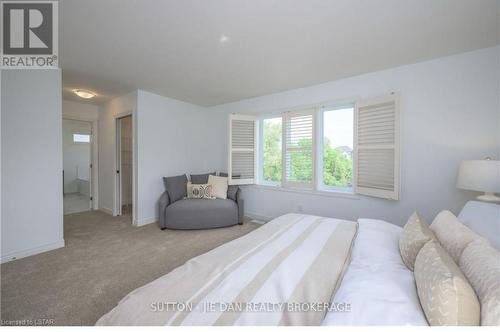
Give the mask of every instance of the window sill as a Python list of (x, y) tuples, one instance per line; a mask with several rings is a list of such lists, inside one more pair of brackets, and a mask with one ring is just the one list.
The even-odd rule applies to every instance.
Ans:
[(288, 192), (309, 195), (341, 198), (345, 199), (360, 200), (360, 196), (353, 192), (341, 191), (332, 191), (314, 190), (302, 189), (288, 188), (284, 188), (280, 186), (272, 185), (257, 184), (250, 186), (253, 188), (266, 190)]

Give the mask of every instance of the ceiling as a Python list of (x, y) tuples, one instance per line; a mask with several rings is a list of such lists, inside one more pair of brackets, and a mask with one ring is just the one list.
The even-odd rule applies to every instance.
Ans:
[[(211, 106), (311, 85), (383, 69), (481, 48), (497, 45), (499, 0), (329, 0), (134, 0), (60, 0), (60, 65), (63, 70), (63, 98), (84, 101), (70, 91), (76, 88), (86, 88), (97, 92), (99, 96), (89, 102), (97, 104), (136, 89), (142, 89), (169, 97), (204, 106)], [(223, 34), (227, 40), (221, 43)]]

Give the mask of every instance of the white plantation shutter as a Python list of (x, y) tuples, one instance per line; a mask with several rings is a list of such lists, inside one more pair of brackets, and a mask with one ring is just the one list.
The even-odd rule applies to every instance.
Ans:
[(283, 114), (283, 155), (282, 182), (284, 187), (295, 188), (314, 188), (315, 176), (315, 152), (316, 148), (315, 141), (315, 109), (305, 110), (307, 111), (293, 112), (287, 112)]
[(229, 184), (254, 184), (255, 180), (256, 168), (255, 163), (257, 159), (256, 156), (256, 142), (257, 118), (253, 116), (237, 114), (229, 114), (229, 140), (228, 173), (228, 178)]
[(397, 95), (391, 95), (374, 99), (360, 101), (356, 104), (355, 127), (354, 169), (355, 191), (360, 194), (395, 200), (399, 200), (400, 184), (399, 155), (399, 103)]

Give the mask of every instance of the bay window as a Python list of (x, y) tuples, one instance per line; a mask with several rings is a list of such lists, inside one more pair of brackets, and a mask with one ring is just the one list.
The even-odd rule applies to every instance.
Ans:
[[(370, 99), (358, 100), (354, 103), (328, 106), (317, 106), (284, 112), (279, 115), (261, 116), (259, 120), (247, 115), (231, 114), (229, 164), (230, 182), (237, 184), (250, 184), (254, 183), (292, 189), (350, 192), (394, 200), (398, 200), (400, 190), (399, 171), (399, 96), (393, 93), (386, 96)], [(258, 177), (253, 179), (253, 167)]]

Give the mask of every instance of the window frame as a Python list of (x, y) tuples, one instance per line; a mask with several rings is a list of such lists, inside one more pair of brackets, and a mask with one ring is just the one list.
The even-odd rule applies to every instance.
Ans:
[(282, 140), (282, 176), (281, 187), (289, 189), (297, 189), (307, 191), (312, 191), (317, 190), (317, 157), (318, 153), (317, 135), (317, 127), (318, 109), (317, 105), (312, 107), (304, 107), (304, 108), (287, 111), (283, 113), (283, 126), (286, 126), (286, 117), (299, 117), (311, 115), (312, 117), (312, 125), (311, 129), (312, 133), (312, 145), (311, 149), (312, 155), (311, 159), (312, 163), (312, 178), (311, 183), (299, 181), (289, 181), (286, 177), (286, 165), (287, 149), (286, 144), (287, 140), (286, 137), (287, 133), (286, 130), (282, 130), (283, 137)]
[[(276, 187), (282, 187), (282, 179), (279, 181), (269, 181), (264, 179), (264, 148), (263, 143), (264, 145), (264, 121), (270, 119), (274, 119), (281, 118), (282, 132), (283, 135), (283, 113), (267, 113), (267, 114), (259, 116), (258, 121), (259, 125), (258, 144), (258, 179), (257, 183), (260, 185)], [(281, 154), (283, 159), (283, 149), (281, 146)]]
[[(309, 192), (328, 193), (344, 195), (344, 194), (352, 196), (355, 195), (355, 155), (353, 146), (353, 175), (351, 187), (347, 187), (328, 186), (323, 183), (323, 173), (324, 113), (328, 111), (352, 108), (353, 112), (353, 145), (356, 140), (355, 134), (356, 112), (356, 101), (352, 99), (343, 100), (343, 101), (301, 106), (263, 114), (260, 114), (258, 120), (259, 127), (258, 140), (258, 174), (257, 185), (275, 188), (278, 190), (290, 190), (304, 192)], [(282, 124), (282, 134), (284, 135), (283, 127), (284, 125), (284, 117), (287, 112), (297, 113), (302, 112), (306, 112), (314, 108), (313, 134), (315, 141), (313, 152), (314, 156), (313, 161), (313, 187), (306, 187), (294, 186), (290, 187), (284, 186), (283, 179), (283, 175), (281, 181), (268, 181), (263, 178), (264, 162), (263, 157), (264, 153), (263, 149), (264, 137), (264, 120), (269, 119), (281, 118)], [(284, 157), (283, 145), (284, 143), (284, 138), (282, 138), (282, 160)]]
[[(92, 135), (93, 134), (89, 133), (73, 132), (72, 135), (72, 143), (75, 144), (91, 144), (92, 140)], [(88, 142), (76, 141), (75, 140), (75, 135), (86, 136), (90, 137)]]
[[(356, 137), (355, 131), (356, 117), (356, 102), (347, 102), (345, 103), (338, 103), (322, 106), (320, 107), (317, 119), (317, 132), (316, 130), (317, 138), (317, 158), (316, 167), (317, 181), (316, 190), (320, 191), (346, 193), (353, 194), (355, 191), (354, 186), (355, 188), (355, 157), (354, 148)], [(346, 108), (351, 108), (353, 116), (353, 147), (352, 162), (353, 168), (352, 183), (352, 187), (343, 187), (326, 185), (324, 182), (323, 172), (324, 150), (324, 118), (325, 112), (348, 109)]]

